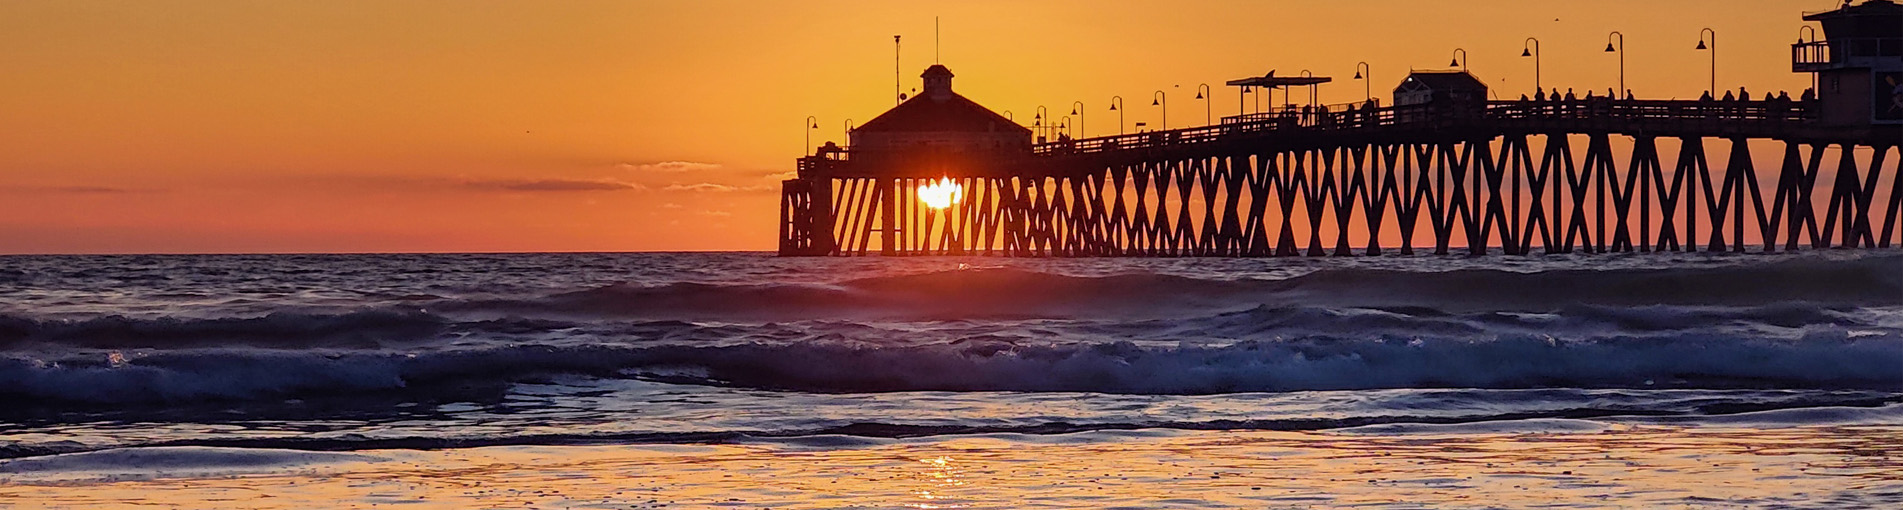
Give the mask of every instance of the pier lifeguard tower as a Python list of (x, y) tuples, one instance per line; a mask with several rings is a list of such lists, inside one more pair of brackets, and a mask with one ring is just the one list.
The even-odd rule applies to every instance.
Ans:
[(1807, 13), (1802, 19), (1821, 23), (1823, 40), (1800, 41), (1792, 46), (1792, 71), (1815, 73), (1818, 104), (1818, 123), (1824, 126), (1852, 128), (1888, 124), (1903, 124), (1903, 6), (1889, 0), (1867, 0), (1861, 3), (1823, 12)]

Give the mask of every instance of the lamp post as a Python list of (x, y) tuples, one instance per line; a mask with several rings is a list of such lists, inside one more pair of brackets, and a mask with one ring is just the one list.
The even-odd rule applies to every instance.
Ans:
[[(1806, 43), (1805, 34), (1808, 30), (1810, 37), (1809, 42), (1813, 42), (1817, 40), (1816, 31), (1813, 26), (1805, 25), (1800, 27), (1797, 44), (1802, 45)], [(1817, 86), (1817, 73), (1811, 73), (1812, 80), (1811, 90), (1815, 93)]]
[(1119, 126), (1119, 136), (1127, 134), (1125, 126), (1126, 126), (1122, 109), (1118, 107), (1124, 103), (1120, 96), (1113, 96), (1109, 110), (1118, 112)]
[(844, 137), (848, 146), (851, 146), (851, 134), (854, 128), (853, 119), (847, 118), (844, 122)]
[(1206, 104), (1206, 125), (1213, 125), (1213, 94), (1208, 84), (1199, 84), (1198, 92), (1196, 99), (1204, 100)]
[(1523, 43), (1523, 50), (1522, 57), (1530, 57), (1534, 59), (1535, 65), (1535, 72), (1536, 92), (1542, 91), (1541, 76), (1541, 67), (1539, 45), (1539, 39), (1532, 37), (1528, 37)]
[[(1708, 28), (1702, 28), (1700, 34), (1699, 40), (1696, 50), (1707, 50), (1711, 52), (1710, 77), (1710, 86), (1707, 93), (1716, 98), (1715, 76), (1716, 56), (1716, 37), (1715, 30)], [(1707, 34), (1709, 34), (1709, 47), (1707, 44)]]
[(1357, 70), (1353, 79), (1364, 81), (1364, 100), (1372, 100), (1371, 89), (1372, 78), (1371, 69), (1368, 63), (1364, 61), (1357, 63)]
[(1456, 48), (1454, 51), (1454, 56), (1450, 61), (1450, 66), (1458, 66), (1463, 72), (1467, 70), (1467, 52), (1462, 48)]
[[(1623, 44), (1623, 34), (1617, 31), (1613, 31), (1608, 34), (1608, 42), (1605, 51), (1618, 53), (1619, 61), (1619, 87), (1617, 92), (1613, 96), (1618, 98), (1618, 94), (1626, 90), (1625, 81), (1625, 64)], [(1615, 38), (1617, 42), (1616, 49), (1614, 44)]]
[(1045, 138), (1046, 136), (1043, 131), (1044, 126), (1041, 121), (1046, 118), (1047, 108), (1041, 105), (1036, 108), (1034, 116), (1034, 127), (1039, 128), (1039, 138)]
[(1074, 101), (1073, 106), (1073, 110), (1070, 114), (1077, 117), (1077, 132), (1079, 138), (1086, 135), (1083, 128), (1083, 116), (1084, 106), (1081, 101)]
[(815, 116), (807, 116), (805, 123), (805, 145), (802, 154), (805, 155), (809, 154), (813, 147), (810, 141), (811, 132), (818, 128)]
[(1161, 109), (1160, 130), (1168, 130), (1166, 96), (1165, 92), (1161, 90), (1156, 90), (1153, 94), (1153, 106), (1159, 106)]

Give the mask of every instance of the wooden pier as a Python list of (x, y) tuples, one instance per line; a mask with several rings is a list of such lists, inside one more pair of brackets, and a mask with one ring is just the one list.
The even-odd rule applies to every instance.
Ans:
[[(1898, 167), (1903, 124), (1875, 114), (1842, 120), (1846, 98), (1800, 97), (1649, 100), (1600, 96), (1490, 101), (1437, 101), (1399, 106), (1352, 105), (1280, 110), (1226, 118), (1217, 125), (1031, 144), (1025, 150), (975, 150), (926, 144), (904, 151), (830, 147), (799, 160), (798, 177), (782, 183), (781, 255), (1270, 256), (1469, 252), (1503, 254), (1828, 248), (1887, 248), (1903, 241), (1903, 173)], [(1822, 40), (1793, 45), (1793, 70), (1821, 73), (1862, 70), (1865, 81), (1903, 65), (1903, 37), (1834, 51)], [(918, 198), (918, 187), (945, 177), (957, 185), (963, 200), (933, 209)], [(1866, 95), (1861, 112), (1882, 108)], [(950, 72), (943, 71), (942, 93), (949, 94)]]

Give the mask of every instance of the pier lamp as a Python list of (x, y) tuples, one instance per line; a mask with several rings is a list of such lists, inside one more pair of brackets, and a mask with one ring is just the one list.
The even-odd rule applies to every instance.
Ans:
[(1245, 105), (1253, 92), (1253, 87), (1247, 86), (1243, 86), (1239, 96), (1238, 116), (1240, 116), (1249, 113), (1246, 109)]
[(1120, 96), (1115, 96), (1109, 101), (1111, 102), (1109, 110), (1118, 112), (1119, 126), (1119, 135), (1127, 134), (1126, 132), (1123, 111), (1118, 107), (1124, 102)]
[(1161, 109), (1160, 130), (1169, 130), (1167, 122), (1167, 114), (1166, 95), (1164, 91), (1160, 90), (1156, 90), (1153, 94), (1153, 106), (1159, 106)]
[(809, 154), (813, 147), (810, 141), (811, 132), (818, 128), (815, 116), (808, 116), (805, 121), (805, 145), (802, 150), (803, 155)]
[[(1048, 111), (1045, 106), (1040, 105), (1036, 108), (1034, 116), (1034, 127), (1044, 128), (1042, 121), (1047, 118)], [(1044, 134), (1040, 132), (1040, 136), (1049, 136)]]
[(1467, 71), (1467, 51), (1462, 48), (1456, 48), (1454, 51), (1454, 55), (1450, 62), (1450, 67), (1457, 66), (1463, 71)]
[(1371, 68), (1367, 62), (1357, 62), (1357, 70), (1353, 79), (1364, 81), (1364, 100), (1372, 100), (1371, 89), (1371, 85), (1372, 79)]
[[(1626, 90), (1625, 79), (1625, 55), (1623, 47), (1623, 33), (1616, 31), (1611, 31), (1608, 36), (1608, 43), (1604, 52), (1617, 52), (1619, 59), (1619, 88), (1615, 92), (1614, 97)], [(1617, 43), (1616, 48), (1614, 43), (1615, 39)]]
[(1204, 83), (1198, 85), (1198, 92), (1196, 99), (1204, 100), (1206, 104), (1206, 125), (1213, 125), (1213, 94), (1208, 84)]
[(1535, 74), (1536, 92), (1543, 90), (1541, 82), (1541, 68), (1539, 46), (1539, 42), (1537, 38), (1529, 37), (1523, 43), (1523, 50), (1522, 57), (1530, 57), (1534, 59), (1535, 65)]
[(850, 144), (851, 134), (854, 129), (854, 124), (852, 119), (848, 118), (844, 120), (844, 134), (846, 143)]
[[(1808, 31), (1810, 37), (1808, 42), (1814, 42), (1817, 40), (1816, 31), (1813, 26), (1805, 25), (1800, 27), (1797, 43), (1801, 45), (1807, 42), (1805, 38), (1806, 31)], [(1807, 73), (1811, 75), (1812, 80), (1811, 91), (1817, 91), (1817, 73)]]
[[(1716, 37), (1715, 30), (1708, 28), (1701, 29), (1699, 41), (1695, 49), (1700, 50), (1706, 50), (1711, 53), (1710, 76), (1710, 86), (1707, 92), (1715, 98), (1717, 97), (1715, 83), (1716, 49)], [(1708, 47), (1706, 40), (1708, 33), (1710, 43)]]
[(1077, 130), (1079, 137), (1080, 137), (1086, 134), (1083, 128), (1083, 114), (1084, 106), (1081, 101), (1073, 101), (1073, 110), (1070, 114), (1077, 117)]

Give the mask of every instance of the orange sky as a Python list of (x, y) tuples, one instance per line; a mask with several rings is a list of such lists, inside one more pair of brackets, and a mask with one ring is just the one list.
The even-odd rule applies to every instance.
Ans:
[[(1167, 90), (1172, 127), (1202, 122), (1205, 104), (1193, 100), (1196, 85), (1276, 71), (1333, 76), (1318, 98), (1329, 103), (1361, 99), (1364, 85), (1351, 79), (1357, 60), (1372, 65), (1374, 94), (1384, 97), (1409, 68), (1444, 68), (1456, 46), (1469, 52), (1471, 70), (1507, 98), (1531, 90), (1534, 62), (1519, 56), (1525, 36), (1542, 39), (1544, 85), (1602, 90), (1617, 83), (1617, 57), (1603, 52), (1609, 30), (1626, 35), (1628, 87), (1643, 97), (1695, 97), (1706, 88), (1709, 53), (1694, 50), (1701, 26), (1717, 30), (1719, 87), (1799, 91), (1809, 77), (1789, 72), (1789, 51), (1805, 11), (1828, 10), (1836, 1), (1381, 1), (961, 2), (537, 1), (117, 2), (10, 0), (0, 10), (0, 253), (769, 250), (775, 246), (778, 183), (801, 152), (803, 118), (819, 116), (814, 142), (841, 139), (845, 119), (867, 121), (892, 104), (892, 34), (906, 36), (902, 68), (907, 90), (932, 60), (932, 16), (943, 18), (942, 61), (955, 71), (958, 92), (1024, 121), (1039, 104), (1061, 115), (1082, 99), (1088, 135), (1116, 132), (1109, 96), (1128, 99), (1127, 122), (1159, 123), (1150, 91)], [(1211, 104), (1216, 116), (1236, 113), (1236, 91), (1223, 88)]]

